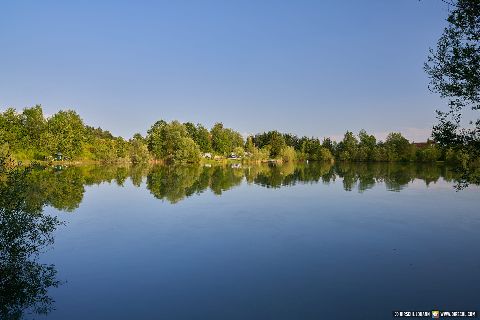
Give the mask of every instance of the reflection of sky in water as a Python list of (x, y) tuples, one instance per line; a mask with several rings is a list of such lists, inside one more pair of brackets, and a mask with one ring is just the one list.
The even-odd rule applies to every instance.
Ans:
[(36, 172), (30, 177), (27, 195), (30, 202), (74, 210), (68, 213), (48, 206), (45, 212), (52, 212), (67, 224), (53, 232), (56, 243), (40, 255), (41, 262), (55, 265), (58, 280), (67, 281), (58, 288), (48, 290), (57, 308), (47, 319), (321, 319), (351, 319), (355, 309), (354, 319), (388, 318), (396, 309), (475, 309), (480, 282), (480, 260), (476, 253), (480, 242), (479, 189), (476, 185), (456, 193), (449, 173), (434, 166), (423, 167), (385, 164), (372, 166), (350, 165), (337, 168), (329, 166), (293, 166), (234, 169), (210, 168), (206, 171), (195, 168), (182, 169), (158, 168), (142, 170), (110, 167), (72, 168), (58, 172)]
[(338, 178), (330, 183), (300, 183), (290, 187), (270, 188), (244, 182), (219, 196), (208, 190), (199, 195), (184, 198), (175, 204), (152, 197), (145, 181), (137, 188), (128, 179), (122, 188), (113, 183), (87, 187), (82, 203), (73, 214), (57, 213), (67, 221), (67, 227), (57, 230), (55, 247), (43, 256), (44, 261), (54, 261), (59, 271), (59, 277), (69, 282), (52, 292), (58, 309), (50, 315), (50, 319), (83, 319), (87, 318), (142, 319), (160, 318), (171, 319), (250, 319), (389, 318), (393, 309), (474, 309), (480, 282), (480, 260), (478, 256), (480, 217), (477, 212), (480, 199), (477, 186), (456, 193), (451, 183), (439, 179), (427, 188), (423, 180), (413, 179), (399, 192), (388, 192), (384, 183), (380, 182), (366, 192), (345, 192), (342, 178)]

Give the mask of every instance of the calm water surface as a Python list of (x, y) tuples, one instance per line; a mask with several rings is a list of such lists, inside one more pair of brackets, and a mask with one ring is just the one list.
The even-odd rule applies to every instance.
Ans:
[[(3, 215), (14, 210), (20, 222), (2, 219), (2, 269), (0, 315), (8, 319), (385, 319), (390, 319), (392, 310), (472, 309), (480, 311), (480, 188), (473, 185), (459, 192), (454, 189), (454, 173), (441, 165), (354, 165), (304, 164), (300, 165), (232, 167), (89, 167), (36, 170), (5, 179), (1, 203)], [(19, 228), (14, 236), (7, 231), (26, 224), (28, 228)], [(49, 218), (57, 218), (65, 224), (55, 225)]]

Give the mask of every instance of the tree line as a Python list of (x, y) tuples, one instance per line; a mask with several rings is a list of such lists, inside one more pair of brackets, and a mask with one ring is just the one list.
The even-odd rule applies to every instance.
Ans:
[(0, 113), (0, 153), (11, 154), (15, 160), (54, 160), (59, 154), (63, 160), (143, 163), (152, 160), (159, 160), (168, 163), (199, 163), (202, 158), (221, 159), (230, 157), (252, 162), (274, 160), (285, 162), (300, 161), (334, 161), (381, 162), (387, 161), (420, 162), (431, 162), (442, 160), (454, 163), (466, 163), (469, 158), (469, 154), (459, 149), (437, 144), (433, 141), (421, 144), (412, 143), (399, 133), (390, 133), (385, 141), (379, 141), (372, 135), (362, 129), (357, 136), (348, 130), (339, 143), (328, 138), (322, 140), (312, 137), (299, 137), (293, 134), (270, 131), (244, 137), (237, 131), (226, 127), (221, 123), (217, 123), (210, 129), (198, 124), (159, 120), (150, 127), (145, 137), (138, 133), (128, 140), (113, 135), (107, 130), (86, 125), (81, 117), (73, 110), (60, 111), (49, 117), (45, 117), (41, 106), (37, 105), (19, 112), (12, 108)]

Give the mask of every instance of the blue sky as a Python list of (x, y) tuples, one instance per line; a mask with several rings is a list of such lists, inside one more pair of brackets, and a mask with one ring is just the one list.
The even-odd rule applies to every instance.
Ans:
[(217, 120), (245, 134), (274, 129), (309, 136), (342, 136), (347, 129), (356, 132), (363, 128), (383, 138), (389, 131), (401, 131), (409, 138), (417, 141), (426, 139), (435, 119), (434, 110), (444, 104), (437, 96), (427, 91), (428, 79), (422, 69), (430, 47), (434, 47), (445, 25), (448, 7), (441, 0), (303, 1), (222, 0), (216, 1), (5, 1), (0, 4), (0, 110), (11, 106), (19, 109), (41, 103), (48, 115), (67, 108), (75, 109), (88, 124), (108, 129), (114, 134), (129, 137), (136, 132), (144, 133), (158, 119), (199, 122), (211, 127)]

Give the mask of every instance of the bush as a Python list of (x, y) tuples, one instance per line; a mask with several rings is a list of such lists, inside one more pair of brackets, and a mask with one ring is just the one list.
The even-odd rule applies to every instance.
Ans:
[(440, 156), (440, 152), (435, 145), (430, 145), (424, 148), (420, 149), (419, 148), (416, 152), (417, 161), (426, 162), (433, 162), (437, 161)]
[(270, 155), (270, 149), (267, 147), (259, 149), (255, 147), (251, 150), (249, 160), (256, 161), (268, 160)]
[(130, 152), (130, 161), (134, 164), (147, 163), (150, 159), (150, 154), (146, 145), (141, 141), (137, 139), (136, 139), (131, 142), (132, 146)]
[(292, 162), (296, 160), (296, 152), (294, 148), (290, 146), (287, 146), (282, 149), (280, 153), (280, 158), (285, 162)]
[(334, 158), (331, 152), (326, 148), (322, 147), (320, 151), (319, 158), (318, 160), (323, 161), (333, 162), (334, 160)]
[(467, 153), (462, 150), (457, 150), (450, 148), (446, 150), (445, 157), (445, 161), (451, 164), (458, 165), (466, 166), (469, 160), (469, 157)]
[(239, 157), (243, 157), (245, 156), (245, 152), (243, 147), (235, 147), (233, 151), (233, 153)]
[(173, 159), (175, 162), (190, 163), (196, 163), (200, 162), (201, 158), (201, 153), (200, 149), (196, 143), (192, 139), (187, 137), (180, 138), (180, 140), (174, 153)]

